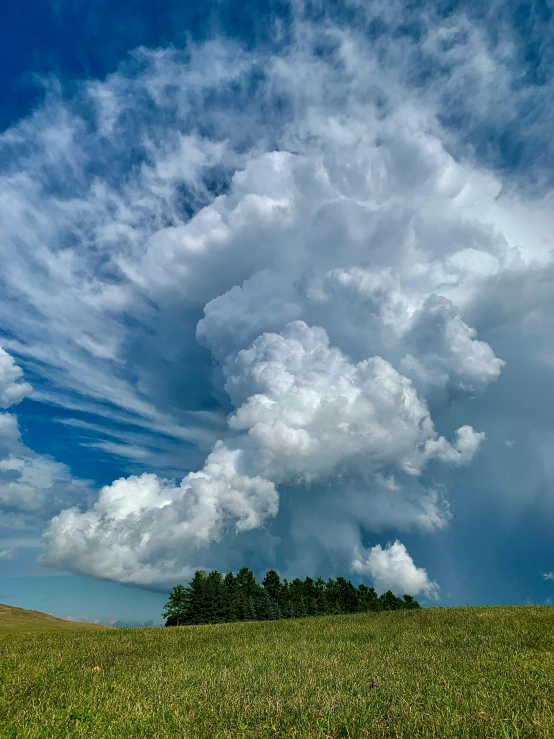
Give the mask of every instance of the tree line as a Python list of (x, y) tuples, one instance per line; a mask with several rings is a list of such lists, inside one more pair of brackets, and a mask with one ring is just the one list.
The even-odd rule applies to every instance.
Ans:
[(162, 615), (166, 626), (221, 623), (239, 621), (272, 620), (336, 614), (348, 614), (361, 612), (421, 608), (420, 604), (410, 595), (406, 594), (400, 599), (389, 590), (378, 597), (374, 588), (361, 584), (356, 587), (348, 580), (342, 577), (325, 581), (321, 578), (315, 580), (309, 577), (304, 579), (282, 580), (275, 570), (269, 570), (260, 586), (250, 568), (244, 567), (235, 575), (231, 572), (225, 575), (215, 570), (208, 573), (203, 570), (197, 570), (187, 586), (177, 585), (172, 590)]

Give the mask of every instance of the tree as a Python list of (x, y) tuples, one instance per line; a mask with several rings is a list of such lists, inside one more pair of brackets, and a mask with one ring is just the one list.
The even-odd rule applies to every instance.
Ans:
[(233, 573), (229, 571), (224, 579), (224, 606), (225, 620), (228, 622), (238, 621), (240, 617), (239, 612), (239, 602), (236, 585), (236, 580)]
[(262, 592), (262, 589), (256, 580), (251, 570), (247, 567), (243, 567), (239, 571), (236, 576), (235, 580), (237, 592), (240, 595), (247, 598), (256, 598), (260, 596)]
[(269, 570), (266, 574), (262, 583), (265, 592), (267, 592), (270, 598), (276, 601), (279, 601), (282, 590), (282, 585), (278, 573), (274, 570)]
[(366, 586), (365, 584), (361, 583), (358, 587), (358, 610), (363, 612), (372, 611), (376, 611), (380, 609), (379, 599), (374, 588)]
[(247, 601), (247, 607), (248, 619), (253, 621), (258, 620), (257, 610), (255, 602), (254, 597), (250, 596)]
[(341, 612), (346, 613), (355, 613), (358, 609), (358, 594), (356, 589), (351, 582), (342, 577), (337, 577), (336, 582), (336, 586), (341, 607)]
[(186, 591), (187, 595), (187, 623), (194, 624), (204, 624), (209, 623), (209, 609), (208, 596), (206, 584), (207, 576), (205, 570), (197, 570), (192, 578)]
[(379, 600), (381, 603), (382, 610), (397, 610), (401, 608), (403, 603), (401, 599), (394, 595), (390, 589), (380, 596)]
[(323, 579), (320, 577), (315, 581), (314, 586), (315, 598), (317, 610), (317, 615), (327, 615), (329, 611), (326, 592), (325, 583)]
[(187, 609), (187, 599), (185, 587), (179, 584), (174, 587), (171, 592), (162, 614), (162, 618), (166, 619), (165, 626), (178, 626), (187, 623), (186, 619)]
[(258, 600), (257, 607), (257, 616), (259, 620), (268, 620), (272, 618), (273, 602), (269, 595), (268, 591), (265, 589), (262, 595)]
[(208, 623), (219, 623), (226, 620), (225, 605), (226, 607), (226, 590), (222, 575), (218, 571), (214, 570), (209, 573), (206, 579), (205, 588), (206, 612)]
[(208, 574), (203, 570), (196, 570), (187, 587), (176, 585), (171, 592), (162, 615), (165, 619), (166, 626), (193, 624), (205, 624), (245, 620), (261, 620), (384, 610), (413, 609), (422, 608), (412, 595), (406, 594), (401, 599), (389, 590), (378, 597), (374, 588), (361, 583), (356, 587), (346, 578), (329, 579), (326, 584), (320, 576), (316, 581), (307, 576), (304, 581), (296, 577), (290, 584), (285, 578), (282, 583), (276, 570), (268, 570), (260, 587), (251, 570), (244, 566), (235, 576), (231, 571), (224, 576), (215, 569)]
[(404, 594), (403, 598), (404, 602), (402, 607), (406, 609), (416, 609), (421, 608), (419, 602), (414, 599), (412, 595)]

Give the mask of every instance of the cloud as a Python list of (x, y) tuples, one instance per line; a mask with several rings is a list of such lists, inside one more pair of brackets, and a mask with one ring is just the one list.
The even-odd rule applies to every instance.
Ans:
[[(242, 554), (265, 562), (279, 556), (282, 568), (350, 567), (365, 537), (388, 530), (432, 532), (450, 521), (446, 484), (486, 446), (484, 432), (464, 420), (470, 404), (502, 376), (506, 361), (491, 340), (504, 330), (547, 336), (552, 297), (551, 194), (539, 196), (490, 167), (494, 156), (479, 161), (464, 132), (483, 135), (505, 115), (516, 115), (526, 95), (510, 94), (515, 53), (508, 42), (495, 45), (468, 15), (440, 18), (425, 10), (409, 15), (420, 35), (417, 43), (398, 26), (401, 5), (376, 3), (369, 11), (357, 5), (358, 28), (306, 20), (297, 7), (289, 46), (248, 50), (221, 38), (187, 49), (138, 50), (106, 80), (85, 83), (73, 98), (53, 89), (43, 108), (0, 137), (7, 164), (0, 179), (0, 237), (6, 249), (6, 297), (0, 300), (0, 319), (6, 333), (5, 346), (32, 375), (37, 399), (97, 414), (97, 418), (80, 429), (90, 450), (130, 459), (141, 471), (102, 487), (95, 499), (58, 508), (47, 530), (45, 562), (97, 576), (145, 585), (169, 583), (206, 563), (222, 567)], [(359, 555), (363, 574), (432, 595), (434, 586), (399, 543)], [(35, 474), (33, 466), (8, 456), (5, 471), (26, 485)], [(50, 478), (63, 476), (61, 468), (49, 467)]]
[(11, 549), (0, 550), (0, 560), (10, 560), (14, 558), (15, 556), (15, 551), (13, 548), (9, 548)]
[(380, 544), (362, 552), (353, 560), (352, 568), (357, 574), (370, 576), (378, 592), (383, 592), (389, 589), (398, 594), (407, 593), (417, 595), (422, 594), (428, 597), (437, 598), (439, 589), (436, 581), (430, 581), (425, 569), (416, 567), (405, 546), (397, 540), (393, 543), (389, 543), (384, 549)]
[[(6, 518), (0, 525), (5, 528), (15, 525), (29, 526), (43, 521), (74, 501), (82, 501), (86, 495), (88, 483), (84, 481), (73, 479), (67, 466), (56, 461), (45, 455), (36, 454), (22, 442), (17, 417), (11, 413), (0, 413), (0, 506)], [(23, 373), (11, 356), (0, 347), (0, 396), (3, 400), (3, 408), (14, 405), (32, 392), (31, 386), (21, 380)]]
[(20, 381), (23, 373), (21, 368), (16, 365), (12, 357), (0, 346), (0, 407), (7, 408), (16, 404), (31, 393), (32, 387), (28, 383)]
[(542, 576), (545, 581), (554, 580), (554, 572), (546, 572), (542, 573)]
[(458, 465), (471, 461), (483, 436), (467, 426), (459, 428), (454, 446), (436, 434), (426, 405), (420, 401), (408, 380), (380, 357), (352, 365), (337, 348), (330, 347), (325, 330), (297, 321), (288, 325), (281, 334), (263, 334), (225, 366), (225, 387), (236, 410), (229, 418), (230, 437), (216, 443), (200, 472), (189, 473), (178, 486), (149, 474), (120, 480), (101, 490), (97, 503), (85, 513), (70, 508), (54, 518), (46, 534), (49, 546), (43, 562), (65, 566), (89, 574), (149, 585), (155, 577), (167, 576), (176, 565), (175, 577), (185, 571), (187, 560), (198, 548), (219, 541), (231, 524), (237, 534), (257, 528), (278, 514), (278, 485), (292, 482), (308, 484), (342, 474), (350, 477), (355, 470), (418, 475), (430, 458)]

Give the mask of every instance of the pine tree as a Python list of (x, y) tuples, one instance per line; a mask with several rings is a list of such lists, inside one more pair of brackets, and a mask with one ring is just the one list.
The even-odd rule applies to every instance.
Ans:
[(206, 579), (205, 589), (206, 609), (207, 623), (219, 623), (226, 620), (225, 605), (226, 607), (226, 590), (222, 576), (218, 571), (214, 570), (209, 573)]
[(391, 592), (393, 591), (389, 590), (381, 595), (379, 599), (381, 603), (382, 610), (397, 610), (402, 608), (403, 601)]
[(166, 619), (165, 626), (177, 626), (187, 624), (187, 595), (184, 586), (179, 584), (173, 588), (161, 616)]
[(337, 577), (336, 581), (336, 585), (342, 613), (355, 613), (358, 608), (358, 594), (356, 589), (351, 582), (342, 577)]
[(358, 610), (366, 612), (367, 611), (376, 611), (380, 609), (379, 599), (374, 588), (366, 586), (365, 584), (361, 583), (358, 587)]
[(328, 613), (334, 615), (341, 614), (342, 612), (340, 593), (340, 589), (335, 580), (329, 578), (326, 584), (326, 595), (328, 606)]
[(165, 619), (166, 626), (191, 624), (203, 624), (245, 620), (261, 620), (324, 615), (332, 613), (348, 613), (383, 610), (414, 609), (422, 607), (409, 593), (400, 598), (389, 590), (378, 597), (374, 588), (361, 583), (356, 587), (342, 576), (324, 582), (322, 578), (315, 580), (307, 576), (304, 581), (296, 578), (290, 583), (285, 579), (281, 582), (276, 570), (268, 570), (261, 587), (250, 570), (244, 567), (235, 575), (231, 572), (224, 576), (215, 569), (208, 574), (202, 570), (196, 570), (187, 587), (176, 585), (171, 592), (162, 615)]
[(247, 601), (248, 607), (248, 620), (254, 621), (258, 619), (256, 606), (254, 597), (250, 596)]
[(416, 609), (421, 608), (420, 604), (411, 595), (405, 594), (403, 595), (404, 602), (402, 607), (406, 609)]
[(305, 618), (308, 614), (306, 604), (303, 596), (301, 595), (296, 605), (296, 617)]
[(257, 616), (259, 620), (268, 620), (271, 618), (272, 608), (272, 600), (269, 595), (267, 590), (264, 590), (262, 597), (258, 599), (257, 606)]
[(239, 606), (236, 588), (235, 578), (232, 572), (228, 572), (224, 579), (224, 610), (225, 620), (228, 622), (233, 622), (239, 620)]
[(250, 620), (250, 616), (248, 604), (248, 599), (242, 596), (238, 595), (236, 600), (237, 604), (237, 612), (239, 621), (245, 621)]
[(318, 615), (327, 615), (329, 611), (328, 612), (328, 607), (327, 598), (324, 580), (320, 576), (315, 582), (314, 587), (315, 591), (315, 595), (317, 607), (317, 611)]
[(261, 595), (262, 589), (256, 580), (251, 570), (244, 566), (237, 574), (235, 580), (237, 592), (244, 597), (248, 598), (251, 597), (255, 599)]
[(274, 570), (269, 570), (266, 574), (262, 583), (264, 590), (268, 593), (269, 597), (276, 601), (279, 601), (283, 588), (278, 573)]
[(291, 605), (290, 601), (287, 598), (287, 600), (281, 602), (281, 614), (282, 618), (287, 619), (288, 619), (292, 618)]
[(207, 575), (205, 571), (201, 570), (197, 570), (190, 581), (187, 589), (186, 587), (187, 597), (187, 623), (192, 624), (204, 624), (209, 623), (209, 612), (207, 599), (206, 584)]

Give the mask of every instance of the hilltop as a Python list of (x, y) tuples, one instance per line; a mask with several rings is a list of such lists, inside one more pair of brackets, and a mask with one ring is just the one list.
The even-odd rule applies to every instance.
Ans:
[(513, 607), (399, 610), (332, 616), (164, 628), (77, 630), (72, 633), (0, 634), (0, 737), (96, 738), (125, 739), (132, 737), (228, 739), (408, 739), (431, 736), (437, 739), (550, 738), (554, 736), (554, 607)]
[(0, 633), (9, 632), (32, 632), (55, 631), (74, 630), (78, 629), (91, 630), (105, 629), (109, 627), (96, 624), (82, 623), (61, 619), (39, 611), (25, 609), (0, 603)]

